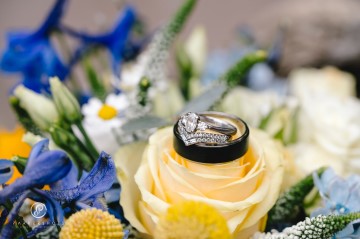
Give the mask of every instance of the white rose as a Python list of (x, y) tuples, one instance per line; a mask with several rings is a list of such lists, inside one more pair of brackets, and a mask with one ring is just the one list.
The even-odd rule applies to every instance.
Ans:
[(294, 96), (298, 97), (301, 100), (310, 97), (315, 94), (321, 94), (337, 96), (342, 97), (355, 96), (356, 94), (355, 88), (356, 82), (354, 78), (351, 74), (341, 71), (333, 67), (326, 67), (322, 69), (302, 68), (298, 69), (291, 72), (289, 77), (290, 83), (290, 90)]
[[(353, 96), (355, 91), (355, 81), (353, 77), (334, 68), (324, 68), (323, 70), (307, 69), (295, 71), (290, 78), (292, 91), (299, 100), (300, 104), (299, 121), (298, 127), (300, 143), (304, 143), (304, 145), (299, 147), (305, 149), (309, 155), (308, 158), (313, 158), (312, 166), (317, 165), (338, 167), (339, 173), (360, 172), (360, 102)], [(305, 152), (301, 157), (300, 164), (304, 159)], [(306, 171), (313, 169), (312, 167)]]

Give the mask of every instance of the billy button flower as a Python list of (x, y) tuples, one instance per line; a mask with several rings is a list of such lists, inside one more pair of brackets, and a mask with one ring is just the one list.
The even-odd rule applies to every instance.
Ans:
[(167, 210), (166, 214), (161, 217), (157, 225), (154, 236), (158, 239), (170, 239), (174, 238), (179, 239), (203, 239), (201, 238), (215, 239), (219, 238), (228, 239), (232, 238), (225, 219), (215, 208), (202, 202), (186, 201), (181, 203), (173, 205)]
[(119, 220), (112, 215), (105, 211), (93, 208), (82, 210), (72, 215), (66, 222), (59, 235), (59, 239), (85, 238), (99, 238), (103, 239), (118, 238), (122, 238), (124, 235), (122, 226)]

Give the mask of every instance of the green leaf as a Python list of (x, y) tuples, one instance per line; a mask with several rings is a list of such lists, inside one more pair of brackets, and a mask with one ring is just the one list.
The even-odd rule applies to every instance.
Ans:
[(86, 75), (88, 79), (89, 84), (92, 92), (96, 97), (103, 101), (105, 100), (107, 93), (106, 95), (106, 90), (104, 85), (100, 78), (98, 77), (97, 73), (93, 67), (88, 60), (84, 59), (82, 63), (83, 63), (84, 70)]
[(227, 90), (227, 86), (221, 83), (219, 83), (214, 85), (209, 89), (197, 97), (192, 100), (187, 104), (186, 103), (185, 107), (178, 113), (181, 114), (188, 112), (197, 112), (206, 111), (210, 109), (218, 100), (220, 100)]
[(259, 50), (253, 53), (251, 53), (245, 56), (238, 61), (231, 69), (226, 72), (222, 78), (230, 87), (244, 83), (243, 81), (245, 77), (248, 72), (252, 67), (254, 65), (257, 63), (265, 61), (267, 58), (267, 53), (264, 51)]
[[(297, 218), (299, 213), (303, 210), (303, 203), (306, 196), (310, 193), (314, 186), (314, 183), (312, 174), (310, 174), (286, 191), (279, 197), (273, 208), (269, 211), (267, 225), (267, 229), (271, 229), (276, 223), (289, 222)], [(316, 171), (320, 176), (325, 170), (325, 168), (321, 168)]]
[(176, 63), (179, 76), (180, 80), (180, 85), (181, 91), (183, 95), (186, 100), (189, 100), (190, 96), (190, 81), (194, 73), (193, 65), (190, 58), (184, 49), (184, 47), (179, 47), (179, 48), (176, 52)]
[(147, 115), (132, 120), (124, 124), (121, 128), (122, 129), (124, 133), (130, 133), (142, 130), (146, 130), (154, 128), (158, 128), (163, 127), (170, 124), (170, 123), (163, 119), (159, 117), (148, 115)]

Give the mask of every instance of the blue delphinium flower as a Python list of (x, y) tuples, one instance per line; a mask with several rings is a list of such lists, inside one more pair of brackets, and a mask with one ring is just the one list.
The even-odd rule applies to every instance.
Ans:
[(19, 178), (10, 185), (5, 187), (4, 189), (0, 191), (0, 204), (5, 202), (12, 197), (16, 196), (17, 194), (22, 193), (28, 189), (37, 187), (41, 187), (47, 184), (56, 182), (66, 176), (70, 170), (72, 164), (70, 159), (64, 151), (57, 150), (49, 151), (48, 148), (48, 138), (37, 143), (33, 148), (30, 154), (23, 176)]
[(8, 72), (18, 72), (22, 73), (23, 77), (22, 83), (28, 88), (40, 93), (43, 89), (48, 90), (48, 77), (53, 76), (57, 76), (61, 79), (64, 79), (67, 75), (69, 70), (62, 61), (50, 41), (50, 34), (58, 25), (64, 10), (67, 0), (57, 0), (54, 6), (42, 25), (37, 29), (31, 32), (18, 31), (20, 32), (10, 31), (7, 35), (7, 47), (2, 56), (0, 63), (1, 69)]
[(60, 203), (49, 197), (36, 187), (42, 187), (46, 184), (50, 183), (54, 183), (63, 178), (69, 173), (72, 164), (70, 159), (64, 151), (57, 150), (49, 151), (48, 147), (49, 141), (47, 138), (35, 144), (27, 161), (23, 176), (4, 188), (0, 192), (0, 204), (5, 205), (13, 202), (12, 208), (6, 208), (5, 214), (1, 214), (0, 222), (4, 224), (6, 217), (8, 222), (1, 231), (0, 238), (13, 238), (13, 222), (17, 217), (21, 206), (26, 198), (30, 198), (37, 201), (44, 201), (49, 210), (48, 211), (51, 222), (61, 223), (64, 217), (60, 210)]
[(85, 173), (80, 181), (75, 180), (77, 174), (77, 170), (71, 170), (70, 173), (62, 180), (66, 180), (66, 183), (62, 183), (58, 184), (55, 188), (47, 192), (46, 193), (52, 198), (66, 205), (71, 205), (78, 209), (82, 209), (90, 207), (95, 207), (101, 209), (107, 209), (102, 200), (104, 192), (110, 189), (115, 179), (115, 166), (113, 161), (109, 155), (103, 152), (99, 155), (99, 158), (92, 169), (89, 173)]
[[(13, 238), (14, 229), (13, 231), (14, 222), (18, 217), (19, 210), (25, 199), (29, 198), (35, 201), (45, 203), (49, 220), (37, 227), (27, 234), (29, 238), (44, 230), (55, 223), (58, 225), (62, 224), (64, 220), (64, 214), (67, 212), (72, 212), (90, 207), (95, 207), (104, 210), (108, 210), (104, 198), (104, 192), (110, 189), (115, 179), (115, 167), (114, 163), (109, 155), (103, 152), (100, 154), (99, 158), (90, 172), (84, 172), (79, 182), (78, 177), (78, 170), (68, 157), (65, 152), (57, 150), (49, 150), (48, 145), (49, 141), (45, 139), (36, 144), (31, 151), (23, 176), (0, 191), (0, 204), (14, 203), (11, 208), (6, 207), (0, 217), (0, 229), (6, 220), (9, 221), (2, 227), (0, 238)], [(46, 184), (50, 184), (51, 191), (38, 189)], [(11, 166), (4, 163), (0, 163), (0, 174), (2, 169)]]
[[(320, 178), (317, 174), (313, 174), (314, 182), (319, 191), (320, 195), (323, 199), (324, 207), (316, 210), (310, 215), (314, 217), (321, 214), (323, 215), (336, 214), (346, 214), (352, 212), (360, 212), (360, 176), (356, 175), (352, 175), (346, 179), (344, 179), (336, 175), (332, 169), (327, 169)], [(334, 239), (360, 238), (360, 220), (356, 220), (351, 223), (343, 230), (334, 235)]]
[[(127, 57), (129, 49), (129, 44), (128, 39), (132, 28), (136, 20), (136, 16), (135, 11), (131, 6), (126, 6), (123, 11), (116, 23), (114, 27), (109, 31), (105, 33), (98, 35), (92, 35), (82, 32), (76, 31), (66, 26), (62, 25), (60, 28), (62, 31), (74, 37), (79, 38), (83, 42), (85, 46), (90, 47), (95, 45), (99, 45), (107, 48), (110, 54), (112, 69), (114, 74), (119, 77), (120, 73), (120, 64), (125, 53)], [(140, 48), (140, 44), (134, 44), (134, 49)], [(78, 51), (84, 51), (83, 45)]]

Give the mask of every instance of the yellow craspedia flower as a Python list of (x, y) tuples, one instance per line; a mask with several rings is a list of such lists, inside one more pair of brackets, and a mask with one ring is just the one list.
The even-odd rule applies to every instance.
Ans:
[[(22, 138), (25, 133), (25, 131), (22, 127), (18, 127), (14, 129), (16, 130), (11, 131), (3, 130), (5, 129), (0, 129), (0, 158), (3, 159), (9, 159), (15, 156), (28, 157), (30, 153), (31, 149), (31, 147), (22, 141)], [(7, 183), (7, 184), (11, 184), (16, 179), (21, 176), (21, 175), (16, 168), (15, 166), (14, 168), (14, 172), (12, 178), (11, 177)]]
[(186, 201), (179, 204), (175, 204), (168, 209), (166, 214), (161, 217), (160, 218), (155, 231), (154, 239), (228, 239), (232, 238), (225, 219), (215, 208), (205, 203), (192, 201)]
[(121, 239), (124, 235), (123, 231), (122, 226), (119, 220), (112, 215), (105, 211), (100, 210), (95, 208), (88, 209), (82, 210), (74, 214), (67, 219), (64, 226), (61, 231), (59, 235), (60, 239), (113, 239), (117, 238)]

